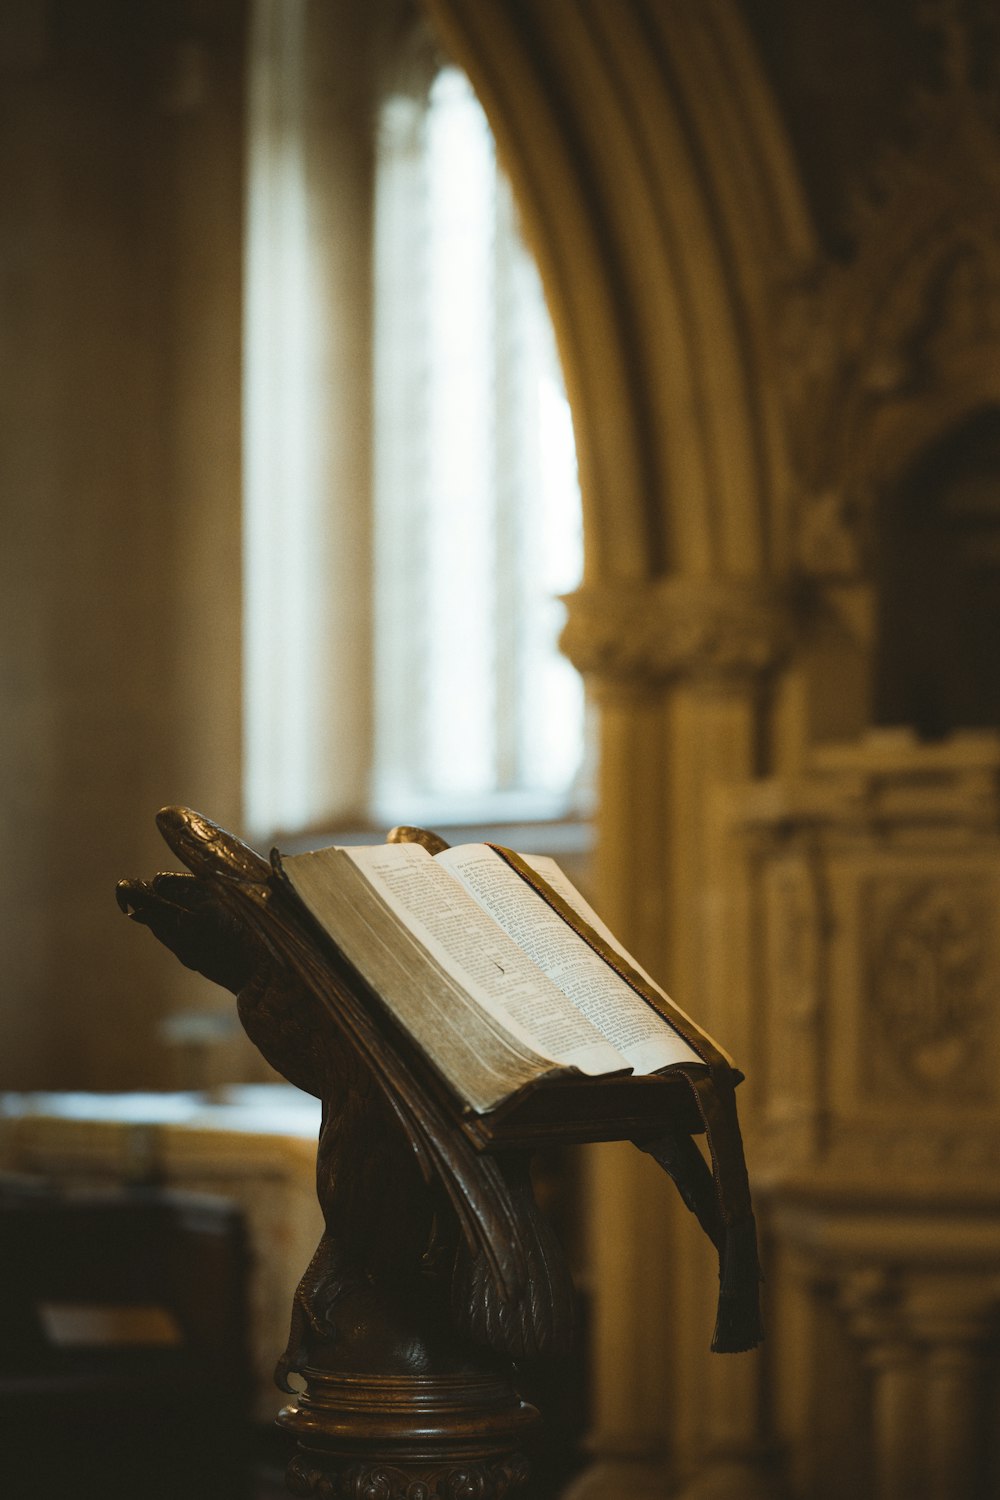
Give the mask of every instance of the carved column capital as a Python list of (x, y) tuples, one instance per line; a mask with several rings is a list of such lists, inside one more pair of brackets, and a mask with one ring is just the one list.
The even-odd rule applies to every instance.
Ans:
[(585, 585), (565, 599), (569, 616), (561, 640), (562, 649), (577, 668), (600, 686), (656, 686), (681, 678), (711, 685), (758, 679), (774, 669), (788, 653), (793, 641), (792, 615), (787, 594), (775, 585), (754, 580), (674, 578)]

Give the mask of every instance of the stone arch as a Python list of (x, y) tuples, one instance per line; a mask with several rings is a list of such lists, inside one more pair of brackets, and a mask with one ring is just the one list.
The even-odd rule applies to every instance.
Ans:
[(769, 342), (769, 283), (776, 263), (790, 270), (813, 255), (812, 236), (777, 113), (734, 5), (679, 6), (643, 0), (628, 5), (552, 0), (543, 6), (508, 0), (432, 0), (431, 10), (480, 93), (511, 173), (549, 297), (575, 417), (584, 501), (588, 581), (639, 580), (677, 572), (696, 576), (765, 574), (783, 565), (786, 548), (782, 501), (788, 482)]

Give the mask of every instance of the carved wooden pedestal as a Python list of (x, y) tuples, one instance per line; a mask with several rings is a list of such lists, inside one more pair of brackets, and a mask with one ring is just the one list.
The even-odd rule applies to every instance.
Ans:
[(307, 1393), (282, 1411), (277, 1421), (298, 1439), (298, 1449), (289, 1466), (287, 1481), (291, 1494), (331, 1500), (502, 1500), (519, 1492), (527, 1479), (528, 1465), (520, 1449), (521, 1440), (539, 1420), (537, 1410), (521, 1401), (504, 1376), (466, 1374), (414, 1376), (335, 1375), (306, 1369)]

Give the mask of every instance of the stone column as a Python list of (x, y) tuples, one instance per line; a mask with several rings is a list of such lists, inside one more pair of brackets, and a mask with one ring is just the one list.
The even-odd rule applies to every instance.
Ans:
[[(585, 1164), (587, 1243), (593, 1290), (593, 1427), (589, 1441), (596, 1461), (572, 1490), (573, 1500), (653, 1500), (664, 1493), (667, 1438), (666, 1404), (671, 1385), (672, 1333), (678, 1318), (670, 1270), (676, 1260), (669, 1188), (655, 1164), (628, 1143), (611, 1143), (588, 1150)], [(665, 793), (663, 772), (666, 732), (663, 686), (653, 680), (603, 681), (597, 686), (601, 715), (600, 813), (595, 874), (599, 909), (616, 932), (654, 971), (662, 942), (666, 860), (663, 836)]]
[(873, 1456), (876, 1500), (964, 1500), (989, 1493), (990, 1467), (986, 1424), (987, 1374), (984, 1350), (994, 1324), (998, 1289), (993, 1278), (910, 1269), (895, 1280), (885, 1269), (873, 1268), (844, 1275), (840, 1299), (873, 1376)]
[(987, 1495), (990, 1482), (986, 1424), (987, 1373), (985, 1347), (994, 1325), (998, 1287), (977, 1277), (971, 1282), (955, 1277), (925, 1277), (911, 1290), (907, 1310), (912, 1331), (927, 1351), (923, 1377), (926, 1484), (927, 1500), (963, 1500), (971, 1495)]
[[(796, 1494), (804, 1500), (825, 1500), (856, 1492), (871, 1500), (982, 1500), (997, 1493), (997, 1450), (990, 1422), (996, 1402), (996, 1353), (1000, 1328), (1000, 1200), (996, 1184), (983, 1180), (923, 1181), (919, 1200), (905, 1180), (846, 1181), (820, 1163), (770, 1189), (768, 1211), (781, 1252), (782, 1291), (795, 1279), (805, 1293), (806, 1315), (784, 1320), (780, 1333), (785, 1380), (772, 1390)], [(800, 1387), (789, 1393), (788, 1375), (797, 1371)]]
[[(749, 1021), (714, 977), (710, 954), (716, 942), (709, 807), (716, 788), (728, 779), (747, 779), (759, 770), (764, 685), (788, 641), (787, 615), (781, 598), (748, 581), (675, 579), (586, 587), (572, 597), (563, 648), (586, 677), (601, 707), (601, 762), (596, 879), (599, 906), (645, 966), (737, 1056)], [(753, 1496), (763, 1448), (757, 1357), (710, 1357), (716, 1276), (714, 1253), (673, 1197), (672, 1189), (640, 1160), (618, 1147), (613, 1155), (594, 1152), (590, 1172), (590, 1250), (595, 1299), (595, 1465), (573, 1491), (576, 1500), (665, 1493), (668, 1472), (692, 1475), (690, 1494)], [(642, 1241), (645, 1276), (635, 1275), (636, 1243)]]
[(861, 1346), (872, 1377), (873, 1460), (875, 1485), (874, 1500), (909, 1500), (920, 1491), (920, 1466), (914, 1440), (915, 1414), (919, 1408), (919, 1351), (911, 1338), (897, 1292), (888, 1276), (875, 1268), (849, 1273), (842, 1282), (840, 1296), (852, 1333)]

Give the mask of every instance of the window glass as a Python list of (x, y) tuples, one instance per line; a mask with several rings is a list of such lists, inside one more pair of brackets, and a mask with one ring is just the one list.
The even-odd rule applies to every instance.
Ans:
[(580, 679), (556, 648), (563, 612), (557, 596), (577, 586), (582, 566), (582, 535), (572, 426), (537, 270), (519, 234), (510, 187), (498, 169), (489, 124), (464, 74), (445, 66), (421, 100), (399, 97), (386, 101), (380, 128), (376, 228), (376, 807), (387, 815), (420, 818), (552, 815), (565, 811), (578, 789), (583, 743), (583, 695)]
[(420, 48), (407, 87), (383, 90), (374, 150), (363, 129), (333, 144), (311, 115), (300, 4), (258, 6), (249, 106), (245, 414), (245, 825), (252, 837), (373, 822), (482, 822), (556, 817), (580, 810), (584, 709), (581, 679), (556, 648), (563, 612), (558, 596), (578, 585), (582, 560), (581, 515), (572, 426), (537, 270), (521, 239), (510, 188), (498, 169), (490, 127), (465, 75)]

